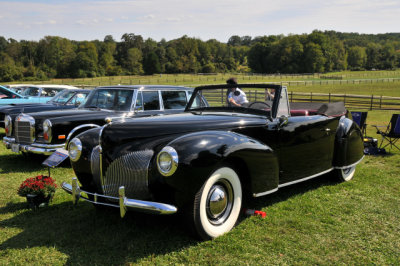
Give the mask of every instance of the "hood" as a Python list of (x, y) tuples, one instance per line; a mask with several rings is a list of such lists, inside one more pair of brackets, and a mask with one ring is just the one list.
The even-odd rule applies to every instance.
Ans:
[(105, 117), (112, 114), (114, 114), (117, 112), (103, 109), (100, 110), (95, 108), (85, 108), (83, 109), (79, 109), (57, 110), (45, 111), (29, 113), (35, 120), (40, 120), (49, 119), (54, 124), (58, 122), (72, 121), (76, 121), (84, 119), (85, 120), (89, 120), (96, 119), (100, 117)]
[(180, 114), (148, 117), (131, 119), (129, 118), (124, 121), (114, 122), (106, 126), (102, 133), (102, 142), (108, 145), (114, 145), (118, 143), (126, 142), (143, 138), (148, 138), (165, 135), (183, 134), (193, 132), (212, 130), (221, 130), (219, 129), (229, 130), (245, 126), (247, 127), (265, 125), (267, 124), (267, 119), (261, 116), (226, 113), (201, 114), (189, 113)]
[(43, 103), (26, 103), (24, 104), (13, 104), (2, 106), (0, 106), (0, 113), (10, 114), (13, 113), (21, 113), (22, 109), (24, 112), (25, 113), (31, 110), (34, 112), (40, 110), (38, 109), (57, 106), (53, 104)]

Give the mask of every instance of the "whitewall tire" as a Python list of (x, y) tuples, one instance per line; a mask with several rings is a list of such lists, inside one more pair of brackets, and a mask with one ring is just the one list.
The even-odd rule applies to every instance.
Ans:
[(352, 180), (353, 177), (355, 173), (356, 166), (351, 166), (353, 167), (350, 167), (342, 169), (338, 169), (334, 172), (336, 172), (336, 177), (340, 180), (338, 181), (346, 182)]
[(213, 172), (201, 188), (196, 194), (193, 209), (194, 226), (197, 233), (201, 238), (206, 240), (215, 238), (231, 230), (236, 224), (241, 210), (242, 202), (242, 188), (240, 180), (238, 176), (234, 170), (228, 167), (222, 167)]

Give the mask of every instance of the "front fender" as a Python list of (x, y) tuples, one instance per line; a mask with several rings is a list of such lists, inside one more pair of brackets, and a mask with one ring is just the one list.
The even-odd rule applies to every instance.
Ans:
[(340, 120), (335, 139), (335, 145), (333, 163), (333, 167), (339, 168), (349, 166), (358, 162), (363, 158), (363, 150), (364, 150), (362, 133), (360, 129), (356, 123), (350, 119), (343, 116)]
[(72, 129), (69, 133), (66, 139), (65, 144), (65, 149), (68, 149), (68, 145), (69, 143), (72, 139), (73, 138), (79, 134), (87, 130), (95, 128), (100, 128), (101, 126), (97, 124), (82, 124)]
[(164, 177), (167, 183), (181, 193), (192, 197), (201, 187), (215, 169), (224, 165), (228, 165), (236, 170), (244, 187), (249, 189), (252, 194), (257, 194), (277, 188), (278, 184), (279, 169), (277, 157), (271, 148), (266, 145), (244, 135), (232, 132), (218, 131), (203, 131), (182, 136), (166, 144), (172, 147), (177, 151), (179, 160), (177, 171), (171, 177)]

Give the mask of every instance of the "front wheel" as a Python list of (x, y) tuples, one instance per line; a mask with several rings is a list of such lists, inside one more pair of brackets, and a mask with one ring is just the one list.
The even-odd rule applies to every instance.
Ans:
[(194, 202), (193, 211), (194, 226), (197, 233), (202, 239), (207, 240), (212, 239), (230, 231), (235, 225), (238, 219), (240, 213), (242, 202), (242, 189), (240, 179), (234, 170), (228, 167), (222, 167), (211, 174), (200, 190), (196, 193)]
[(353, 177), (355, 173), (356, 166), (351, 166), (353, 167), (350, 167), (342, 169), (336, 169), (335, 172), (336, 177), (339, 181), (343, 182), (350, 181)]

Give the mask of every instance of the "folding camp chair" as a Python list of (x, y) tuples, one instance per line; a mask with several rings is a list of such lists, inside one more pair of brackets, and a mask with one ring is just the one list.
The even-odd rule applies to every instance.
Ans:
[(368, 113), (369, 112), (351, 112), (352, 117), (354, 122), (357, 123), (360, 128), (362, 133), (365, 138), (366, 136), (366, 126), (367, 128), (366, 120)]
[[(395, 147), (399, 150), (400, 150), (400, 148), (396, 146), (396, 143), (400, 137), (400, 114), (393, 114), (389, 124), (387, 126), (385, 131), (380, 131), (379, 126), (375, 126), (377, 130), (377, 134), (379, 134), (382, 136), (382, 140), (380, 145), (379, 148), (384, 148), (389, 145), (390, 145), (391, 149), (393, 145)], [(382, 147), (384, 139), (385, 141), (386, 139), (389, 143)]]

